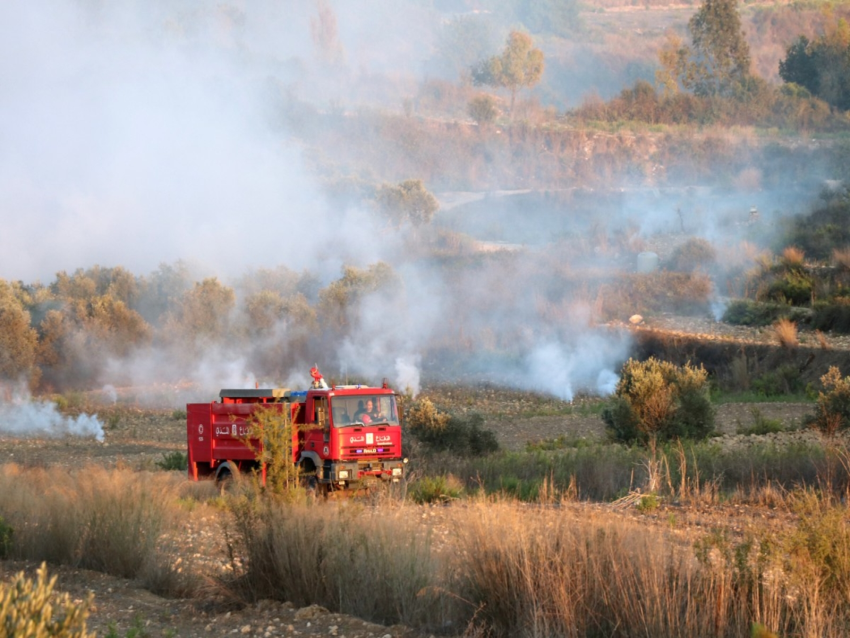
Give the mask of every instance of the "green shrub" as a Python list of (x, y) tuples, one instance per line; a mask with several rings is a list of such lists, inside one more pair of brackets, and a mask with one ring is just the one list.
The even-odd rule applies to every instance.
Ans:
[(0, 583), (0, 635), (4, 638), (22, 637), (33, 638), (87, 638), (94, 635), (87, 632), (86, 622), (93, 597), (91, 593), (83, 602), (73, 603), (68, 593), (54, 594), (56, 575), (48, 580), (46, 564), (42, 563), (41, 567), (37, 570), (35, 581), (25, 576), (24, 572), (18, 572), (9, 583)]
[(805, 389), (799, 368), (792, 364), (784, 364), (773, 370), (765, 373), (752, 382), (753, 389), (758, 393), (767, 397), (787, 395), (793, 395), (802, 393)]
[(485, 125), (493, 122), (498, 115), (498, 111), (495, 100), (491, 95), (484, 94), (475, 97), (469, 101), (467, 111), (471, 118), (476, 121), (479, 125)]
[(774, 324), (778, 319), (788, 317), (791, 311), (790, 307), (784, 304), (769, 302), (760, 302), (742, 299), (730, 302), (723, 316), (723, 321), (735, 325), (760, 326), (766, 326)]
[(179, 421), (185, 421), (187, 417), (187, 413), (185, 409), (175, 409), (171, 415), (171, 419)]
[(411, 490), (411, 498), (417, 503), (422, 504), (426, 503), (445, 502), (456, 499), (461, 497), (463, 493), (463, 485), (453, 476), (451, 474), (432, 477), (424, 477), (415, 482)]
[(773, 281), (768, 287), (765, 296), (767, 300), (782, 303), (788, 303), (797, 306), (805, 306), (810, 304), (812, 300), (812, 295), (813, 285), (811, 277), (806, 273), (800, 270), (788, 270), (782, 274), (780, 278)]
[(173, 470), (186, 471), (188, 467), (188, 454), (177, 451), (167, 453), (163, 453), (161, 460), (156, 462), (157, 467), (163, 470), (169, 471)]
[(850, 299), (842, 298), (838, 298), (828, 302), (816, 302), (813, 306), (813, 313), (811, 322), (812, 328), (823, 331), (832, 331), (842, 333), (850, 333)]
[(688, 364), (681, 366), (651, 358), (644, 362), (631, 359), (625, 363), (610, 407), (603, 411), (602, 416), (611, 437), (616, 441), (629, 444), (636, 443), (653, 446), (659, 441), (681, 438), (704, 439), (714, 431), (714, 409), (709, 399), (707, 374), (703, 367), (697, 368)]
[(752, 407), (751, 414), (753, 418), (753, 425), (746, 427), (740, 424), (737, 430), (737, 434), (750, 435), (762, 435), (783, 432), (785, 429), (780, 419), (770, 419), (764, 416), (758, 408)]
[(812, 258), (826, 260), (830, 258), (835, 249), (841, 249), (850, 244), (850, 191), (846, 189), (839, 192), (826, 192), (822, 193), (823, 204), (809, 215), (795, 220), (786, 239), (786, 243), (796, 245)]
[(484, 418), (478, 414), (459, 416), (451, 415), (438, 409), (426, 397), (413, 405), (407, 416), (407, 423), (411, 434), (433, 452), (449, 451), (460, 456), (483, 456), (499, 450), (499, 445), (494, 433), (483, 428)]
[(831, 366), (826, 374), (821, 377), (821, 381), (826, 391), (819, 392), (815, 416), (808, 424), (830, 437), (838, 432), (850, 428), (850, 377), (842, 377), (837, 367)]
[(658, 509), (660, 505), (660, 500), (657, 494), (653, 493), (642, 495), (636, 506), (638, 511), (645, 514), (650, 513)]

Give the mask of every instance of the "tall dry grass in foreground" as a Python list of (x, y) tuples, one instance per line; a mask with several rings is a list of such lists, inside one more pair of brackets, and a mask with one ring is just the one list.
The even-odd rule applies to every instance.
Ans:
[(274, 598), (291, 601), (300, 606), (317, 603), (332, 609), (385, 624), (403, 623), (414, 626), (440, 626), (447, 615), (445, 597), (428, 588), (442, 585), (441, 569), (431, 546), (428, 532), (415, 517), (414, 509), (387, 505), (377, 508), (365, 508), (354, 503), (315, 505), (290, 505), (252, 496), (242, 496), (231, 502), (234, 524), (234, 551), (244, 556), (247, 568), (228, 584), (248, 599)]
[(128, 578), (138, 578), (148, 588), (165, 593), (175, 584), (167, 562), (159, 551), (158, 544), (170, 515), (169, 505), (176, 497), (176, 491), (183, 478), (164, 473), (135, 472), (127, 469), (108, 470), (94, 465), (72, 470), (61, 468), (26, 468), (13, 464), (0, 466), (0, 515), (13, 530), (9, 554), (16, 558), (71, 565)]
[[(750, 532), (715, 530), (701, 534), (655, 523), (645, 524), (600, 507), (548, 507), (480, 498), (444, 508), (421, 508), (402, 501), (294, 504), (266, 498), (250, 490), (225, 497), (229, 509), (221, 511), (235, 572), (220, 584), (247, 600), (273, 598), (305, 605), (314, 603), (384, 624), (400, 623), (446, 635), (638, 637), (677, 636), (724, 638), (749, 636), (754, 622), (781, 636), (832, 637), (850, 635), (850, 510), (840, 499), (810, 490), (785, 493), (778, 503), (797, 518), (785, 528)], [(172, 474), (86, 468), (76, 471), (0, 466), (0, 516), (14, 529), (10, 551), (13, 557), (66, 563), (139, 579), (149, 589), (175, 582), (167, 567), (171, 553), (163, 538), (180, 538), (178, 498), (186, 479)]]
[(781, 635), (844, 636), (850, 631), (850, 607), (846, 605), (850, 570), (850, 531), (846, 525), (847, 507), (831, 508), (809, 493), (801, 498), (799, 527), (774, 536), (733, 537), (719, 530), (706, 535), (696, 543), (663, 528), (643, 525), (603, 511), (589, 517), (556, 509), (487, 501), (441, 509), (441, 525), (449, 530), (438, 547), (430, 544), (417, 508), (300, 507), (243, 501), (235, 510), (237, 549), (247, 560), (232, 585), (254, 599), (268, 597), (292, 600), (299, 604), (316, 602), (334, 609), (385, 623), (399, 622), (433, 631), (501, 636), (633, 636), (746, 637), (755, 622)]

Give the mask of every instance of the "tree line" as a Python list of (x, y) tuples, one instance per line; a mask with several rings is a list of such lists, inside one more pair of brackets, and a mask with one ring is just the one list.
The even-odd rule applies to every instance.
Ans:
[(195, 281), (187, 263), (163, 264), (148, 276), (135, 276), (123, 267), (79, 269), (70, 274), (62, 271), (47, 285), (0, 280), (0, 380), (27, 382), (31, 388), (46, 391), (94, 387), (115, 362), (129, 362), (142, 351), (162, 353), (161, 379), (175, 371), (174, 362), (184, 362), (190, 371), (204, 356), (236, 354), (248, 360), (253, 369), (280, 379), (294, 366), (312, 361), (323, 352), (320, 344), (330, 339), (337, 344), (357, 327), (357, 314), (349, 311), (368, 294), (383, 292), (396, 294), (399, 281), (390, 267), (380, 262), (366, 268), (345, 267), (341, 277), (323, 287), (311, 272), (295, 272), (283, 266), (251, 272), (228, 287), (214, 276)]
[(838, 20), (820, 36), (812, 41), (801, 34), (787, 49), (779, 67), (779, 75), (785, 83), (778, 88), (752, 72), (750, 51), (737, 8), (737, 0), (705, 0), (688, 22), (688, 42), (671, 32), (658, 54), (659, 67), (655, 75), (655, 85), (641, 79), (607, 103), (592, 99), (574, 112), (578, 117), (611, 121), (632, 120), (668, 124), (697, 123), (717, 123), (773, 126), (798, 129), (844, 129), (848, 124), (846, 112), (850, 107), (850, 29), (843, 19)]

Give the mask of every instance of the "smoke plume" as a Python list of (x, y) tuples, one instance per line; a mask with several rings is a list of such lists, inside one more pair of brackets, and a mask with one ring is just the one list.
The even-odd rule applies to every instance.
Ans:
[(53, 402), (34, 399), (25, 391), (16, 391), (7, 399), (0, 397), (0, 434), (16, 437), (59, 437), (66, 436), (93, 437), (101, 443), (104, 439), (104, 432), (102, 424), (96, 415), (81, 414), (75, 417), (61, 415)]

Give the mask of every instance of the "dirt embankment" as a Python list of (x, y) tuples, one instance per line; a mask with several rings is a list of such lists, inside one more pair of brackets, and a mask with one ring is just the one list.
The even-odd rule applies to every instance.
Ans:
[(731, 334), (724, 330), (727, 324), (717, 324), (713, 332), (690, 332), (662, 327), (632, 328), (634, 338), (633, 355), (641, 360), (653, 356), (681, 365), (688, 362), (703, 365), (719, 384), (729, 386), (736, 390), (746, 390), (741, 386), (768, 372), (774, 371), (783, 366), (791, 366), (797, 370), (802, 384), (816, 384), (831, 366), (836, 366), (845, 374), (850, 373), (850, 345), (847, 338), (824, 335), (820, 343), (813, 334), (801, 334), (799, 346), (786, 348), (778, 344), (769, 329), (744, 328), (735, 327), (735, 333)]

